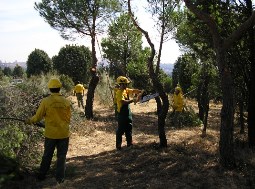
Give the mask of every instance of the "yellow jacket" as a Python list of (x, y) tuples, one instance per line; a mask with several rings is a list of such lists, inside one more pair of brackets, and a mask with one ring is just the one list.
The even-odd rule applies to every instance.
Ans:
[(116, 93), (116, 94), (115, 98), (116, 96), (117, 106), (117, 111), (120, 112), (122, 105), (122, 100), (128, 100), (130, 95), (135, 94), (141, 93), (139, 92), (141, 91), (137, 89), (133, 89), (127, 88), (125, 89), (118, 89)]
[(74, 89), (74, 93), (80, 93), (84, 94), (84, 90), (85, 90), (84, 86), (81, 84), (77, 84)]
[(181, 112), (183, 109), (184, 105), (183, 96), (181, 92), (179, 92), (177, 96), (175, 93), (174, 93), (172, 101), (172, 106), (175, 111), (177, 111)]
[(38, 109), (36, 113), (30, 120), (31, 123), (35, 123), (38, 122), (44, 118), (45, 120), (45, 131), (44, 133), (45, 137), (52, 139), (61, 139), (69, 137), (70, 134), (69, 127), (71, 116), (71, 108), (70, 101), (69, 101), (58, 93), (52, 93), (51, 95), (47, 97), (42, 100)]

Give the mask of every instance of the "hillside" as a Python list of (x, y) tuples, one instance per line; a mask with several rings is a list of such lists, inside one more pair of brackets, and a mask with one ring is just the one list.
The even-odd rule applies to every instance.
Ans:
[(173, 67), (174, 69), (174, 64), (169, 64), (171, 63), (166, 64), (165, 62), (165, 64), (163, 63), (161, 64), (160, 65), (161, 69), (164, 70), (165, 73), (169, 75), (172, 75)]
[[(74, 128), (70, 140), (70, 145), (67, 157), (66, 179), (63, 184), (57, 184), (54, 178), (54, 169), (52, 168), (46, 180), (41, 182), (37, 182), (33, 173), (29, 172), (25, 175), (23, 180), (9, 183), (7, 188), (22, 188), (26, 189), (39, 188), (74, 189), (78, 188), (82, 189), (113, 188), (152, 188), (150, 189), (180, 188), (253, 188), (255, 182), (253, 176), (254, 168), (253, 153), (247, 147), (237, 148), (237, 152), (239, 161), (239, 165), (236, 169), (228, 170), (221, 167), (219, 163), (218, 145), (219, 137), (219, 128), (220, 122), (219, 117), (221, 105), (211, 104), (210, 107), (209, 123), (207, 137), (201, 138), (201, 127), (195, 127), (172, 128), (168, 121), (166, 124), (166, 134), (168, 141), (168, 149), (158, 149), (157, 119), (155, 115), (156, 105), (154, 100), (151, 101), (143, 104), (131, 105), (133, 112), (133, 138), (136, 144), (131, 148), (125, 147), (125, 140), (123, 144), (124, 147), (122, 151), (115, 151), (115, 132), (117, 125), (116, 121), (114, 120), (113, 109), (106, 107), (95, 102), (95, 119), (91, 121), (84, 120), (81, 124)], [(81, 109), (77, 108), (75, 97), (70, 97), (74, 104), (76, 110), (82, 113)], [(188, 105), (193, 106), (196, 110), (196, 103), (192, 101), (187, 101)]]

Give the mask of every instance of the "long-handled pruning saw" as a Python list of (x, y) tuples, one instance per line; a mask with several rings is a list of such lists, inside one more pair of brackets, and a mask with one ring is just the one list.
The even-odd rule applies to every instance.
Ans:
[(155, 98), (156, 97), (160, 96), (159, 95), (158, 91), (157, 93), (151, 94), (146, 95), (141, 98), (139, 102), (139, 103), (143, 103)]
[[(11, 117), (0, 117), (0, 119), (8, 120), (12, 120), (21, 121), (21, 122), (25, 123), (25, 120), (23, 119)], [(45, 128), (45, 126), (43, 122), (38, 122), (36, 123), (33, 124), (39, 127), (44, 128)]]

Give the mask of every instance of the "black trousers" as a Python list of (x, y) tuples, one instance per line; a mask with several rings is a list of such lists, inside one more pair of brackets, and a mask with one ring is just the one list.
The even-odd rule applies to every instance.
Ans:
[(56, 175), (56, 179), (59, 180), (64, 179), (65, 175), (65, 170), (66, 156), (68, 149), (69, 142), (69, 138), (59, 139), (55, 139), (45, 138), (44, 147), (44, 152), (41, 163), (40, 168), (40, 174), (42, 175), (46, 175), (50, 167), (51, 163), (55, 148), (57, 149), (57, 158)]

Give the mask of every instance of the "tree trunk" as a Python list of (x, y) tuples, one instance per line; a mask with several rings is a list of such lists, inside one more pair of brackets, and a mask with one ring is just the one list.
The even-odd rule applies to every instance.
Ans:
[(240, 100), (238, 104), (239, 108), (239, 117), (240, 131), (241, 134), (244, 134), (244, 102)]
[[(251, 27), (248, 32), (249, 32), (249, 44), (250, 54), (249, 59), (251, 64), (250, 79), (248, 90), (249, 91), (248, 116), (248, 138), (250, 148), (255, 146), (255, 79), (254, 75), (255, 71), (255, 53), (254, 55), (255, 49), (255, 38), (254, 40), (255, 33), (255, 29), (254, 29)], [(251, 0), (247, 0), (247, 7), (249, 11), (250, 15), (252, 15), (252, 10), (253, 12), (252, 6), (252, 2)]]
[(95, 46), (95, 41), (96, 43), (95, 37), (96, 37), (94, 32), (91, 37), (92, 51), (92, 67), (90, 71), (91, 71), (92, 77), (89, 84), (87, 95), (85, 110), (85, 117), (88, 119), (93, 119), (93, 108), (94, 96), (95, 90), (99, 81), (99, 76), (97, 75), (97, 71), (96, 66), (97, 68), (97, 62)]
[(221, 86), (223, 94), (223, 105), (221, 111), (221, 116), (220, 137), (219, 145), (220, 155), (220, 161), (223, 166), (228, 167), (234, 167), (235, 165), (234, 151), (233, 144), (233, 134), (234, 116), (234, 112), (233, 83), (230, 70), (227, 67), (224, 61), (225, 61), (225, 54), (224, 50), (219, 47), (217, 49), (216, 57), (218, 65), (221, 78)]
[(93, 119), (94, 117), (93, 113), (93, 109), (94, 95), (96, 87), (99, 81), (99, 78), (97, 74), (93, 74), (89, 84), (87, 95), (85, 110), (85, 117), (88, 119)]
[(159, 93), (159, 95), (162, 100), (162, 110), (158, 116), (158, 128), (160, 143), (160, 147), (167, 147), (167, 141), (165, 133), (165, 120), (168, 112), (169, 106), (169, 102), (167, 94), (164, 91), (163, 86), (160, 82), (157, 76), (154, 71), (153, 64), (154, 59), (155, 55), (155, 51), (154, 44), (152, 43), (150, 38), (147, 32), (140, 27), (137, 23), (131, 10), (130, 0), (128, 0), (128, 11), (134, 24), (137, 28), (137, 29), (143, 33), (147, 41), (150, 46), (151, 50), (150, 56), (149, 56), (147, 61), (147, 65), (149, 72), (150, 77), (152, 81), (154, 87)]
[(156, 97), (155, 100), (156, 100), (157, 108), (157, 115), (159, 115), (161, 113), (162, 109), (162, 105), (160, 97)]
[(161, 95), (161, 96), (163, 103), (162, 110), (158, 116), (158, 128), (160, 143), (160, 147), (167, 147), (167, 141), (165, 133), (165, 120), (168, 112), (169, 106), (169, 101), (167, 96), (163, 91)]
[(204, 126), (203, 127), (203, 135), (207, 134), (206, 133), (207, 125), (207, 121), (209, 109), (209, 96), (208, 91), (209, 79), (209, 75), (208, 77), (207, 72), (202, 73), (205, 74), (201, 77), (201, 81), (198, 86), (197, 93), (197, 97), (199, 112), (199, 117), (201, 121), (202, 121)]

